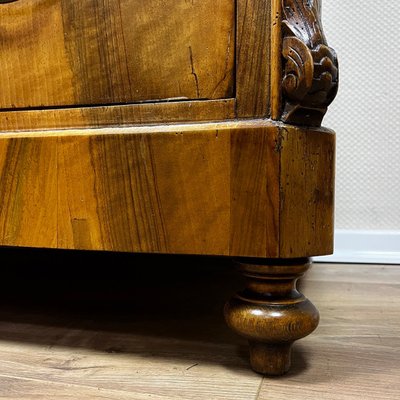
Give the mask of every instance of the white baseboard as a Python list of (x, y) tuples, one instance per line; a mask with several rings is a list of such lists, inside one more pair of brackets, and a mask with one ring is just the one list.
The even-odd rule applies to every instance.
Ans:
[(312, 258), (317, 262), (332, 262), (355, 263), (388, 264), (400, 264), (400, 231), (393, 231), (335, 230), (335, 250), (334, 255), (330, 256), (316, 257)]

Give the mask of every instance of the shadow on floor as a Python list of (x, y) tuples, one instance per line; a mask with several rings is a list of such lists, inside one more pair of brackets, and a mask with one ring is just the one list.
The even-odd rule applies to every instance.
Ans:
[[(240, 358), (247, 364), (247, 347), (245, 341), (233, 334), (225, 324), (222, 313), (224, 302), (243, 284), (230, 259), (220, 258), (184, 256), (140, 255), (114, 253), (24, 249), (1, 249), (2, 278), (0, 292), (0, 339), (49, 346), (80, 347), (113, 353), (133, 353), (150, 351), (155, 342), (178, 341), (203, 348), (203, 358), (219, 362), (214, 347), (223, 346), (236, 348)], [(184, 357), (187, 350), (183, 344), (181, 354), (175, 355)], [(140, 341), (144, 337), (145, 349), (141, 348)]]
[[(71, 348), (83, 348), (109, 353), (139, 354), (145, 357), (163, 357), (186, 358), (195, 356), (203, 362), (222, 364), (234, 369), (248, 369), (248, 348), (245, 340), (237, 336), (226, 327), (223, 315), (223, 304), (243, 283), (230, 259), (212, 257), (144, 255), (117, 253), (27, 249), (1, 249), (2, 278), (0, 292), (0, 340), (43, 345), (47, 347), (60, 346)], [(295, 350), (296, 364), (290, 374), (295, 375), (308, 367), (299, 349)]]

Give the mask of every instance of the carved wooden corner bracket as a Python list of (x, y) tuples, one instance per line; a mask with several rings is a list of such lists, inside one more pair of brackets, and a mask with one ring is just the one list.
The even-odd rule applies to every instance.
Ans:
[(284, 107), (281, 119), (287, 123), (299, 125), (320, 126), (329, 105), (334, 99), (337, 93), (338, 85), (338, 63), (335, 51), (327, 45), (326, 39), (321, 24), (321, 11), (320, 0), (283, 0), (283, 44), (282, 53), (285, 60), (282, 86)]

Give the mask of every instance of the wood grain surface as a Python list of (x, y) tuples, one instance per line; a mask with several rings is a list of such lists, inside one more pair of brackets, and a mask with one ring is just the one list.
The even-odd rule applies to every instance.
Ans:
[(137, 124), (210, 121), (233, 120), (236, 115), (234, 98), (225, 100), (191, 101), (149, 103), (122, 105), (66, 108), (35, 110), (0, 111), (0, 131), (12, 131), (28, 130), (42, 131), (45, 135), (47, 130), (56, 129), (92, 128), (108, 126), (119, 126)]
[(0, 153), (3, 176), (1, 183), (3, 198), (1, 209), (2, 225), (1, 244), (71, 248), (80, 249), (99, 249), (119, 251), (197, 253), (228, 254), (229, 216), (229, 133), (204, 133), (188, 132), (136, 135), (125, 135), (31, 138), (0, 140)]
[(243, 258), (238, 261), (238, 268), (245, 279), (244, 289), (236, 293), (225, 305), (224, 313), (228, 326), (241, 336), (247, 339), (249, 343), (250, 362), (252, 369), (256, 372), (270, 376), (282, 376), (290, 370), (292, 355), (292, 346), (295, 341), (303, 338), (313, 332), (318, 325), (319, 319), (318, 309), (301, 293), (297, 289), (297, 282), (310, 267), (310, 260), (306, 258), (286, 260), (268, 260), (256, 258)]
[[(295, 345), (294, 367), (284, 378), (264, 378), (249, 370), (245, 340), (234, 334), (224, 325), (221, 315), (224, 296), (236, 289), (232, 269), (220, 266), (221, 261), (210, 258), (195, 262), (187, 259), (172, 264), (168, 272), (162, 274), (163, 266), (159, 262), (157, 291), (154, 290), (154, 268), (144, 276), (127, 278), (126, 271), (145, 270), (146, 260), (128, 257), (124, 262), (118, 254), (106, 261), (121, 266), (117, 269), (119, 281), (106, 280), (108, 298), (102, 301), (105, 286), (92, 278), (109, 277), (109, 271), (100, 272), (95, 259), (88, 261), (89, 253), (81, 261), (96, 266), (96, 274), (88, 280), (74, 276), (76, 299), (72, 301), (64, 296), (71, 293), (71, 284), (66, 282), (68, 271), (60, 271), (49, 283), (47, 274), (37, 275), (41, 265), (49, 264), (49, 270), (55, 271), (54, 264), (62, 255), (27, 255), (25, 267), (21, 266), (15, 249), (6, 260), (8, 265), (13, 265), (15, 280), (2, 281), (2, 306), (0, 312), (0, 398), (6, 400), (68, 400), (78, 398), (82, 400), (131, 400), (153, 398), (163, 400), (180, 398), (202, 400), (216, 399), (261, 400), (352, 400), (360, 398), (368, 400), (396, 400), (399, 392), (400, 266), (318, 264), (314, 266), (301, 282), (302, 291), (317, 305), (321, 313), (321, 322), (315, 333)], [(23, 287), (21, 280), (35, 266), (35, 285), (28, 279)], [(71, 267), (83, 257), (70, 254), (67, 258)], [(122, 307), (121, 294), (131, 299), (128, 307)], [(13, 294), (8, 300), (4, 298), (6, 291)], [(149, 289), (153, 296), (145, 296)]]
[(48, 247), (57, 247), (57, 233), (58, 229), (57, 218), (57, 138), (34, 138), (22, 140), (14, 139), (7, 140), (0, 139), (0, 218), (1, 244), (27, 245), (40, 248), (45, 242)]
[(334, 132), (327, 130), (316, 130), (286, 126), (282, 126), (280, 133), (281, 159), (280, 194), (280, 257), (302, 257), (310, 252), (314, 255), (332, 254), (333, 250), (334, 218), (334, 188), (335, 166), (335, 137)]
[(269, 128), (270, 131), (257, 129), (250, 130), (236, 130), (231, 136), (231, 192), (230, 245), (231, 253), (246, 256), (275, 257), (279, 256), (279, 163), (280, 155), (276, 148), (276, 143), (278, 139), (278, 130)]
[(271, 51), (270, 84), (271, 92), (270, 96), (271, 108), (271, 113), (270, 115), (273, 120), (279, 120), (281, 115), (282, 109), (282, 34), (282, 0), (271, 0)]
[(238, 117), (250, 118), (267, 117), (270, 111), (270, 90), (271, 46), (270, 42), (271, 36), (271, 10), (264, 0), (238, 0), (237, 9), (237, 30), (236, 83), (237, 113)]
[(125, 103), (175, 98), (194, 99), (213, 99), (234, 97), (235, 15), (235, 2), (231, 0), (212, 1), (160, 0), (120, 0), (116, 1), (80, 0), (25, 0), (1, 5), (0, 10), (1, 31), (0, 56), (0, 108), (11, 109), (16, 108)]
[(332, 180), (334, 136), (331, 131), (288, 128), (283, 134), (280, 126), (264, 120), (244, 122), (93, 129), (38, 132), (11, 132), (0, 135), (0, 245), (145, 252), (223, 255), (258, 257), (301, 257), (331, 252), (333, 187)]

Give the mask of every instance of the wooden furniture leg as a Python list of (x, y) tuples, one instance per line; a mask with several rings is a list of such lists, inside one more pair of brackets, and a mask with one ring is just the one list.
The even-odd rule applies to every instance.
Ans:
[(310, 265), (310, 259), (304, 258), (302, 259), (281, 259), (275, 260), (253, 259), (242, 259), (238, 260), (240, 272), (246, 277), (245, 289), (234, 296), (225, 306), (225, 317), (228, 324), (235, 332), (247, 338), (250, 346), (250, 360), (252, 368), (257, 372), (270, 375), (283, 375), (290, 367), (292, 342), (308, 335), (317, 327), (319, 320), (319, 313), (312, 303), (296, 290), (296, 281), (306, 272)]

